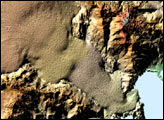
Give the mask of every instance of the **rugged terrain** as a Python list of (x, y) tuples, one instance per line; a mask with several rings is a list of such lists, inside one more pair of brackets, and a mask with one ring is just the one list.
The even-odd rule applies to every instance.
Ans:
[[(163, 2), (155, 1), (101, 1), (97, 2), (91, 1), (82, 2), (50, 1), (27, 1), (29, 2), (21, 1), (3, 1), (1, 4), (1, 81), (1, 118), (78, 118), (119, 118), (123, 116), (131, 115), (135, 118), (144, 118), (143, 105), (140, 101), (139, 93), (134, 87), (135, 83), (140, 75), (142, 75), (146, 70), (155, 65), (160, 66), (163, 62)], [(159, 70), (154, 71), (159, 74)]]

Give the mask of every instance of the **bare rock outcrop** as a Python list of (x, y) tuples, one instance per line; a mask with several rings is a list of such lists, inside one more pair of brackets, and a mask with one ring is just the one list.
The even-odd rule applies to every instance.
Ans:
[(153, 4), (153, 2), (139, 1), (115, 1), (105, 2), (86, 2), (81, 8), (78, 14), (73, 20), (74, 29), (73, 34), (76, 37), (80, 38), (80, 31), (86, 31), (84, 39), (88, 44), (91, 44), (99, 50), (105, 62), (105, 68), (106, 72), (112, 73), (118, 70), (122, 71), (122, 87), (124, 92), (126, 92), (131, 89), (132, 89), (139, 75), (143, 74), (146, 69), (153, 64), (157, 64), (159, 60), (161, 65), (163, 62), (163, 2), (156, 2), (159, 4)]
[[(16, 1), (5, 1), (1, 3), (1, 36), (2, 34), (1, 44), (1, 118), (17, 118), (21, 119), (28, 118), (41, 118), (45, 119), (54, 118), (91, 118), (95, 117), (102, 118), (119, 118), (123, 116), (131, 115), (135, 118), (144, 118), (143, 109), (143, 104), (139, 102), (140, 98), (137, 90), (133, 89), (138, 76), (142, 75), (147, 69), (155, 65), (161, 65), (163, 62), (163, 2), (155, 1), (155, 5), (153, 1), (85, 1), (81, 2), (53, 1), (24, 1), (20, 2)], [(155, 72), (159, 74), (161, 68)]]
[(86, 118), (99, 117), (99, 118), (103, 117), (103, 112), (100, 106), (97, 105), (94, 101), (87, 98), (86, 94), (76, 87), (74, 86), (70, 83), (65, 81), (66, 80), (62, 80), (57, 84), (48, 84), (43, 80), (39, 77), (37, 72), (32, 65), (28, 64), (26, 64), (21, 68), (17, 71), (9, 74), (5, 74), (1, 75), (1, 87), (2, 85), (1, 92), (1, 118), (4, 119), (10, 118), (15, 119), (23, 119), (27, 118), (32, 119), (49, 119), (56, 118), (54, 119), (69, 118)]

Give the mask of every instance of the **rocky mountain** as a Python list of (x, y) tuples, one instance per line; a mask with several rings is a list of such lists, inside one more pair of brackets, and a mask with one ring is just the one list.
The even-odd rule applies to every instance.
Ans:
[[(144, 118), (143, 105), (140, 101), (139, 93), (134, 87), (135, 83), (140, 75), (153, 66), (163, 64), (163, 1), (82, 1), (67, 1), (2, 1), (1, 4), (1, 90), (1, 118), (35, 118), (33, 119), (41, 118), (46, 119), (53, 118), (57, 119), (64, 118), (118, 118), (130, 115), (137, 119)], [(159, 75), (159, 70), (154, 71)]]

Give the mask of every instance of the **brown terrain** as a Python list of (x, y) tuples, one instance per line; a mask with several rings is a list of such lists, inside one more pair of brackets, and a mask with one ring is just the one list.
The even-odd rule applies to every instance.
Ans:
[(96, 2), (92, 1), (88, 2), (58, 1), (3, 1), (1, 4), (1, 89), (1, 118), (28, 118), (54, 118), (92, 118), (96, 117), (101, 118), (119, 118), (125, 115), (133, 115), (133, 118), (144, 118), (143, 109), (143, 104), (140, 103), (138, 91), (133, 88), (139, 76), (142, 75), (149, 66), (159, 63), (163, 63), (163, 2), (131, 1), (100, 1)]

